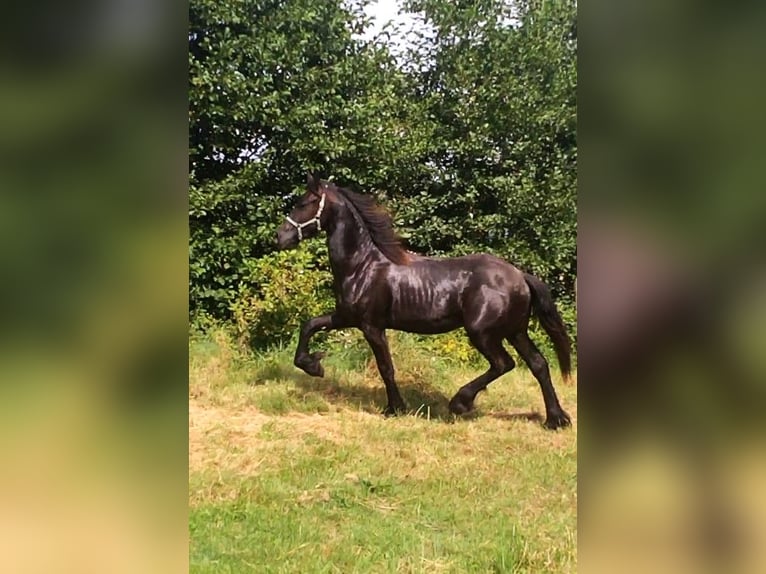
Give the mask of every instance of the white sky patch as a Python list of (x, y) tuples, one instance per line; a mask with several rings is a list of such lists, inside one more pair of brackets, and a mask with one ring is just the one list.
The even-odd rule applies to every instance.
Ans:
[(387, 42), (392, 53), (396, 56), (405, 50), (411, 43), (408, 32), (424, 25), (410, 14), (400, 14), (400, 0), (376, 0), (365, 7), (365, 13), (373, 19), (373, 23), (363, 36), (364, 40), (371, 40), (379, 34), (389, 22), (393, 25), (388, 28), (390, 36)]
[[(394, 54), (396, 54), (409, 44), (411, 45), (413, 39), (407, 32), (425, 27), (430, 28), (410, 14), (399, 14), (400, 6), (400, 0), (379, 0), (370, 2), (365, 8), (365, 13), (373, 19), (373, 24), (362, 37), (367, 40), (373, 39), (384, 27), (388, 22), (392, 22), (394, 26), (392, 30), (389, 44)], [(519, 8), (513, 0), (505, 0), (504, 5), (504, 16), (500, 17), (501, 24), (513, 27), (520, 25), (519, 15)]]
[(379, 0), (369, 4), (365, 9), (366, 14), (374, 19), (373, 24), (365, 36), (371, 38), (381, 31), (383, 27), (387, 22), (392, 21), (396, 24), (401, 23), (411, 24), (414, 20), (408, 15), (403, 16), (398, 14), (399, 10), (399, 2), (396, 0)]

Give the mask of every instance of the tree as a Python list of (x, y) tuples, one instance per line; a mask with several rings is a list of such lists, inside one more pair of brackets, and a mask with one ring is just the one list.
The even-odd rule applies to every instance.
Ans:
[[(259, 292), (258, 261), (272, 252), (275, 227), (283, 218), (292, 195), (302, 187), (308, 169), (366, 193), (376, 193), (395, 214), (395, 222), (414, 250), (435, 254), (493, 251), (550, 282), (559, 298), (572, 296), (575, 275), (576, 107), (576, 8), (574, 2), (471, 0), (410, 0), (405, 6), (423, 21), (416, 43), (397, 62), (382, 39), (364, 40), (362, 34), (370, 23), (362, 11), (366, 0), (191, 0), (189, 37), (190, 307), (193, 314), (203, 311), (225, 319), (244, 290)], [(324, 264), (322, 243), (312, 243), (313, 260), (299, 264)]]
[(428, 252), (461, 253), (488, 249), (506, 257), (551, 282), (560, 297), (573, 293), (576, 259), (576, 6), (574, 2), (534, 2), (411, 0), (405, 7), (419, 16), (421, 33), (410, 54), (409, 66), (417, 79), (413, 96), (423, 100), (435, 128), (426, 163), (432, 168), (429, 179), (412, 195), (401, 202), (400, 221), (419, 232), (411, 238), (416, 247)]
[(248, 261), (272, 251), (275, 223), (281, 219), (287, 199), (305, 180), (306, 169), (334, 175), (374, 189), (392, 173), (401, 169), (401, 158), (411, 158), (414, 139), (400, 133), (408, 121), (409, 104), (402, 97), (404, 77), (383, 45), (362, 41), (359, 35), (369, 23), (362, 14), (363, 3), (348, 4), (337, 0), (288, 0), (282, 3), (264, 0), (193, 0), (190, 7), (189, 55), (190, 93), (190, 296), (192, 313), (202, 308), (218, 316), (226, 316), (238, 283), (247, 279)]

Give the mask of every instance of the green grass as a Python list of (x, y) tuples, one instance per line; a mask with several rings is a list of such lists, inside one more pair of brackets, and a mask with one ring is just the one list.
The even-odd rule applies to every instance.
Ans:
[(328, 352), (325, 379), (311, 378), (291, 367), (292, 348), (257, 356), (238, 352), (221, 331), (212, 337), (193, 340), (190, 346), (190, 564), (191, 572), (575, 572), (576, 564), (576, 386), (554, 377), (559, 395), (575, 426), (563, 432), (545, 431), (534, 414), (543, 410), (538, 384), (527, 371), (518, 369), (499, 380), (477, 399), (477, 412), (471, 418), (456, 420), (447, 411), (447, 402), (459, 386), (480, 372), (481, 368), (464, 368), (426, 354), (406, 335), (390, 334), (400, 388), (414, 414), (386, 420), (378, 414), (385, 404), (385, 391), (369, 354), (354, 338)]

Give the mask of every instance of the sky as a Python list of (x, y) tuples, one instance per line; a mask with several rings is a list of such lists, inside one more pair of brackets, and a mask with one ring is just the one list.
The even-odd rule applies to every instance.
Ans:
[[(400, 4), (400, 0), (378, 0), (372, 2), (365, 8), (365, 12), (373, 18), (373, 23), (363, 37), (369, 40), (379, 33), (388, 21), (393, 21), (394, 25), (399, 25), (405, 30), (412, 30), (418, 22), (409, 14), (403, 15), (398, 14)], [(402, 32), (396, 33), (392, 31), (388, 42), (390, 51), (398, 60), (408, 45), (408, 35)]]
[(399, 5), (399, 0), (379, 0), (367, 6), (365, 12), (374, 18), (374, 23), (367, 32), (366, 37), (371, 38), (380, 31), (387, 21), (392, 20), (396, 23), (405, 23), (409, 24), (414, 21), (409, 15), (403, 16), (398, 15)]

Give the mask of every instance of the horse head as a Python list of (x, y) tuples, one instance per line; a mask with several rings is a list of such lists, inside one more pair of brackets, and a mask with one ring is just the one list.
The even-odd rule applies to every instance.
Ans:
[(307, 190), (298, 200), (296, 205), (287, 217), (285, 221), (277, 230), (277, 244), (280, 249), (288, 249), (296, 247), (301, 240), (316, 236), (326, 225), (329, 216), (328, 201), (328, 194), (332, 193), (327, 183), (316, 179), (309, 173), (307, 177)]

